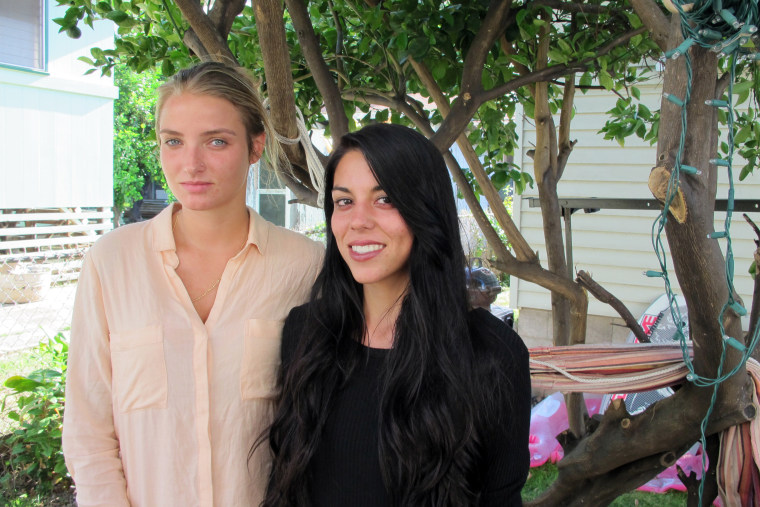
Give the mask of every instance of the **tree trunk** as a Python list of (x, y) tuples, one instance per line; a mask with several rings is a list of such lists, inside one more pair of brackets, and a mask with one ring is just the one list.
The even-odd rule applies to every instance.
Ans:
[[(718, 241), (707, 237), (713, 230), (713, 215), (718, 168), (708, 162), (716, 155), (718, 135), (716, 111), (713, 107), (705, 105), (705, 100), (714, 99), (718, 82), (716, 56), (711, 52), (693, 45), (691, 54), (694, 73), (690, 100), (687, 106), (687, 122), (682, 163), (701, 169), (702, 175), (681, 174), (680, 184), (687, 212), (682, 223), (669, 214), (665, 229), (672, 253), (673, 267), (689, 310), (689, 327), (694, 346), (694, 370), (699, 375), (713, 379), (718, 373), (723, 347), (718, 317), (728, 296), (724, 259)], [(686, 383), (674, 395), (655, 404), (637, 416), (630, 416), (620, 402), (606, 411), (598, 428), (574, 447), (559, 464), (559, 478), (546, 493), (529, 505), (604, 505), (624, 492), (640, 485), (671, 464), (701, 436), (700, 426), (710, 405), (713, 389)], [(743, 367), (720, 385), (705, 435), (711, 435), (755, 416), (751, 395), (753, 389)], [(681, 108), (663, 99), (659, 133), (657, 166), (673, 170), (681, 139)], [(681, 99), (685, 97), (687, 79), (684, 57), (667, 62), (663, 90)], [(723, 323), (727, 335), (741, 339), (741, 324), (737, 315), (728, 309)], [(740, 354), (728, 346), (723, 374), (737, 366)], [(715, 492), (714, 484), (708, 484), (704, 491)], [(681, 41), (677, 38), (670, 41), (670, 47), (674, 47)], [(671, 27), (671, 33), (681, 34), (677, 25)], [(704, 498), (705, 506), (713, 498)]]
[[(275, 130), (281, 136), (288, 139), (298, 139), (298, 131), (295, 108), (295, 94), (288, 47), (283, 19), (284, 13), (282, 3), (277, 0), (255, 0), (253, 7), (264, 64), (271, 119)], [(283, 143), (283, 148), (292, 166), (293, 178), (284, 175), (287, 184), (302, 202), (316, 204), (316, 192), (305, 185), (311, 182), (307, 166), (305, 153), (301, 144), (291, 144)]]

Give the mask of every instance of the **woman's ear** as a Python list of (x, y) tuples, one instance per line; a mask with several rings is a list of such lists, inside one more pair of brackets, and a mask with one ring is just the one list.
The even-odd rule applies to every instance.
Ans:
[(252, 137), (251, 152), (249, 155), (249, 163), (252, 164), (257, 162), (261, 157), (264, 149), (266, 138), (266, 134), (262, 132), (263, 133), (253, 136)]

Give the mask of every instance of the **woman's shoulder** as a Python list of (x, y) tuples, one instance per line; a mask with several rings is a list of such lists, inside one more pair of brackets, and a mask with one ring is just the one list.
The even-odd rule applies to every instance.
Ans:
[(150, 226), (150, 221), (144, 221), (121, 226), (106, 233), (95, 242), (89, 250), (90, 256), (109, 257), (117, 256), (128, 250), (145, 247), (144, 241), (146, 231)]
[(282, 335), (282, 354), (283, 358), (288, 358), (292, 356), (302, 336), (303, 332), (309, 313), (310, 303), (306, 303), (299, 306), (293, 307), (290, 311), (285, 320)]
[(310, 301), (301, 305), (293, 307), (286, 318), (286, 323), (290, 322), (291, 324), (304, 323), (305, 320), (309, 312), (311, 305)]
[(528, 351), (526, 345), (514, 329), (483, 308), (477, 308), (470, 311), (468, 315), (468, 322), (471, 338), (477, 350), (493, 355), (520, 360), (525, 360), (528, 356)]
[(261, 230), (266, 230), (267, 242), (271, 242), (279, 248), (278, 252), (282, 251), (282, 247), (286, 247), (287, 251), (300, 256), (307, 252), (316, 255), (321, 255), (325, 247), (320, 243), (311, 239), (302, 233), (273, 224), (254, 212), (250, 215), (255, 222), (255, 228), (266, 228)]

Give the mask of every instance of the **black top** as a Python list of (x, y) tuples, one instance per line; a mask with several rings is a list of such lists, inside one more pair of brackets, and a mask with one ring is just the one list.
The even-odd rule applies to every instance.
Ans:
[[(368, 348), (354, 341), (356, 347), (365, 352), (366, 361), (362, 361), (345, 384), (334, 396), (317, 450), (308, 467), (309, 489), (312, 504), (316, 507), (386, 507), (391, 505), (390, 497), (382, 480), (378, 447), (380, 392), (382, 373), (388, 350)], [(471, 337), (487, 348), (487, 353), (497, 355), (511, 383), (510, 407), (503, 407), (509, 423), (486, 421), (486, 427), (480, 429), (484, 444), (481, 459), (481, 467), (485, 475), (481, 506), (505, 507), (522, 505), (520, 493), (528, 474), (529, 464), (528, 442), (530, 413), (530, 379), (527, 349), (518, 335), (508, 326), (485, 310), (477, 309), (470, 312), (469, 323)], [(285, 322), (282, 345), (282, 364), (287, 367), (296, 349), (308, 311), (305, 305), (293, 309)], [(483, 378), (481, 382), (490, 382), (494, 379)]]

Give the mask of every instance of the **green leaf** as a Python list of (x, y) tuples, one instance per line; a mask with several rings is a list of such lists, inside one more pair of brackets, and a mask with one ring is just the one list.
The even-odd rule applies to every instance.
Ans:
[(95, 6), (95, 10), (99, 13), (104, 14), (112, 11), (113, 10), (109, 2), (103, 1), (99, 1)]
[(444, 60), (438, 60), (432, 67), (431, 72), (435, 80), (442, 80), (445, 76), (447, 71), (448, 65)]
[(163, 60), (161, 68), (162, 74), (165, 76), (171, 76), (175, 73), (175, 69), (173, 64), (172, 61), (168, 58), (167, 58)]
[(9, 388), (14, 390), (17, 393), (33, 391), (35, 389), (43, 385), (42, 383), (31, 379), (26, 377), (18, 376), (12, 376), (5, 381), (4, 385)]
[(75, 24), (75, 21), (73, 21), (64, 17), (62, 18), (54, 18), (52, 21), (57, 24), (61, 26), (61, 30), (59, 32), (65, 31), (67, 29)]
[(125, 12), (120, 10), (112, 10), (104, 15), (104, 17), (113, 21), (118, 24), (124, 23), (127, 19), (130, 19), (129, 15)]
[(739, 180), (742, 181), (753, 172), (754, 166), (753, 164), (746, 164), (742, 169), (739, 176)]
[(420, 61), (424, 59), (430, 47), (428, 39), (423, 37), (416, 37), (410, 41), (408, 48), (410, 53), (415, 59)]
[(571, 47), (564, 39), (560, 38), (555, 42), (557, 42), (563, 52), (567, 54), (572, 54), (573, 52), (572, 48)]
[(548, 56), (551, 61), (555, 62), (560, 64), (568, 62), (568, 57), (565, 53), (555, 48), (553, 48), (548, 51)]
[(509, 56), (512, 60), (526, 67), (531, 67), (531, 64), (527, 56), (520, 54), (513, 54)]
[(606, 89), (611, 91), (614, 87), (614, 82), (610, 75), (607, 71), (600, 70), (599, 75), (599, 83)]
[(505, 187), (509, 180), (509, 175), (505, 172), (496, 172), (491, 178), (492, 183), (497, 190), (499, 190)]

